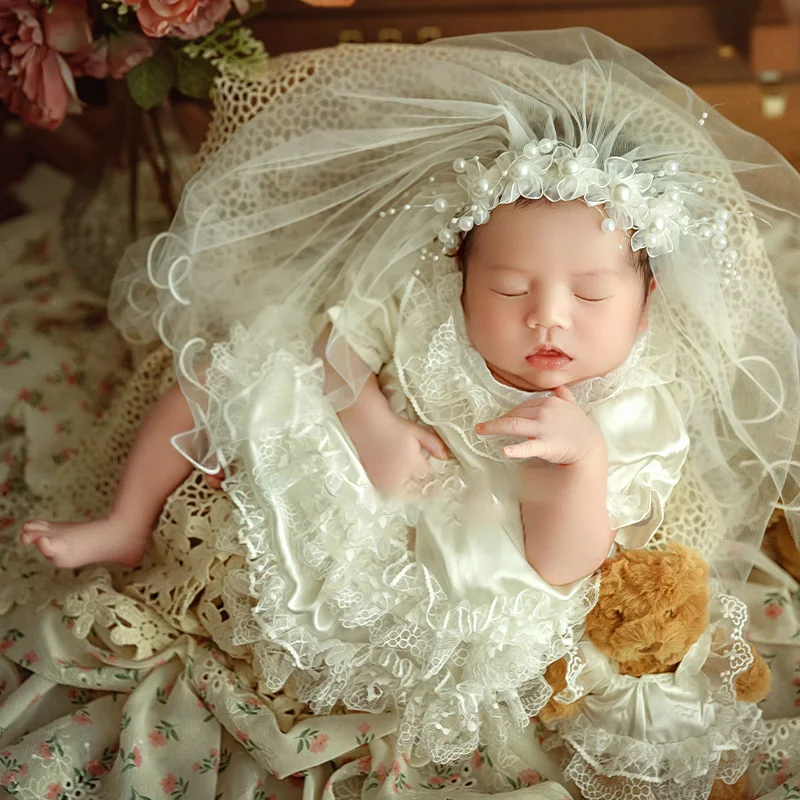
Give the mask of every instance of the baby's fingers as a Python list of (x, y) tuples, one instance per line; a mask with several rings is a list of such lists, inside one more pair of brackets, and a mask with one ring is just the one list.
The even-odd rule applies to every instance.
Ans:
[(433, 430), (415, 424), (414, 429), (414, 436), (423, 448), (428, 451), (431, 455), (440, 460), (446, 460), (451, 458), (451, 453), (442, 439)]
[(526, 438), (539, 436), (542, 430), (541, 424), (538, 420), (520, 416), (504, 416), (493, 420), (476, 425), (475, 429), (478, 434), (482, 436), (487, 435), (495, 435), (516, 436)]
[(516, 458), (520, 459), (527, 458), (538, 458), (547, 461), (549, 446), (544, 442), (537, 439), (530, 439), (526, 441), (506, 446), (503, 449), (503, 454), (509, 458)]

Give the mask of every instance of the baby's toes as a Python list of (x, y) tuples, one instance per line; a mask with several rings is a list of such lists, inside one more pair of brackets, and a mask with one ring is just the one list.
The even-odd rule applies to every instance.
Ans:
[(21, 532), (21, 539), (24, 544), (28, 545), (33, 543), (41, 537), (50, 532), (50, 526), (45, 521), (39, 520), (30, 520), (23, 524)]

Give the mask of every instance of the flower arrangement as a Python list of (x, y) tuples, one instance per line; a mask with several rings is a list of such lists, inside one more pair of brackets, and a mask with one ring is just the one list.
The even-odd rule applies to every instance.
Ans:
[[(81, 104), (74, 79), (82, 77), (124, 79), (131, 98), (143, 110), (155, 108), (172, 89), (193, 98), (207, 98), (219, 65), (223, 61), (241, 63), (265, 58), (263, 46), (242, 23), (249, 16), (261, 10), (261, 6), (250, 6), (250, 0), (0, 0), (0, 100), (27, 124), (52, 130), (62, 123), (67, 113), (80, 111)], [(353, 0), (303, 0), (311, 5), (348, 6)]]

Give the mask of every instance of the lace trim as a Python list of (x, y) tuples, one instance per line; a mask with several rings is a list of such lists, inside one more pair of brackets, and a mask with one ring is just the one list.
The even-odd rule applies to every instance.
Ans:
[[(299, 337), (293, 351), (276, 347), (261, 368), (236, 376), (232, 354), (247, 335), (239, 328), (226, 348), (217, 349), (208, 376), (209, 392), (220, 403), (266, 386), (286, 386), (289, 374), (298, 397), (281, 399), (293, 409), (294, 416), (259, 434), (256, 463), (229, 476), (226, 487), (238, 510), (237, 533), (246, 560), (248, 601), (237, 604), (246, 617), (235, 643), (260, 642), (264, 648), (254, 647), (270, 688), (294, 672), (299, 697), (322, 715), (340, 701), (353, 710), (376, 712), (395, 706), (402, 713), (398, 745), (445, 764), (467, 756), (482, 742), (504, 742), (511, 727), (522, 730), (549, 698), (552, 691), (542, 676), (546, 667), (572, 649), (586, 613), (596, 601), (597, 580), (589, 580), (581, 593), (566, 602), (531, 590), (481, 606), (451, 602), (423, 564), (413, 561), (406, 547), (412, 516), (404, 509), (385, 506), (372, 489), (356, 460), (344, 456), (338, 422), (323, 395), (321, 362), (307, 363), (310, 342)], [(319, 638), (289, 610), (282, 560), (275, 547), (275, 531), (280, 524), (289, 531), (296, 558), (312, 569), (328, 608), (344, 627), (364, 632), (364, 642)], [(225, 417), (240, 441), (251, 435), (242, 405), (227, 401)], [(450, 492), (449, 501), (458, 505), (459, 482), (444, 472), (428, 490)], [(238, 459), (241, 454), (232, 445), (222, 454), (225, 464)], [(356, 486), (364, 503), (347, 500), (347, 487)]]
[[(421, 272), (410, 279), (400, 303), (401, 323), (395, 345), (394, 363), (404, 392), (410, 399), (418, 416), (428, 425), (453, 430), (476, 455), (495, 461), (506, 462), (501, 448), (513, 440), (500, 437), (482, 438), (473, 431), (474, 421), (496, 418), (530, 397), (550, 392), (526, 392), (500, 384), (493, 378), (480, 354), (470, 346), (460, 302), (463, 284), (462, 274), (446, 260), (432, 275)], [(573, 387), (576, 400), (587, 411), (625, 389), (664, 384), (674, 377), (674, 362), (668, 351), (654, 356), (654, 329), (651, 323), (651, 331), (639, 337), (625, 363), (608, 375), (587, 380)]]

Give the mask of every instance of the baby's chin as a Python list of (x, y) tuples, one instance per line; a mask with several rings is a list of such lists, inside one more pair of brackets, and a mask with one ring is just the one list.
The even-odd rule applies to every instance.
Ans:
[(593, 378), (602, 377), (612, 370), (597, 372), (582, 370), (574, 361), (562, 369), (550, 371), (531, 368), (521, 372), (512, 371), (499, 366), (493, 365), (487, 362), (487, 366), (495, 379), (502, 384), (527, 392), (544, 392), (551, 391), (561, 386), (571, 387)]

